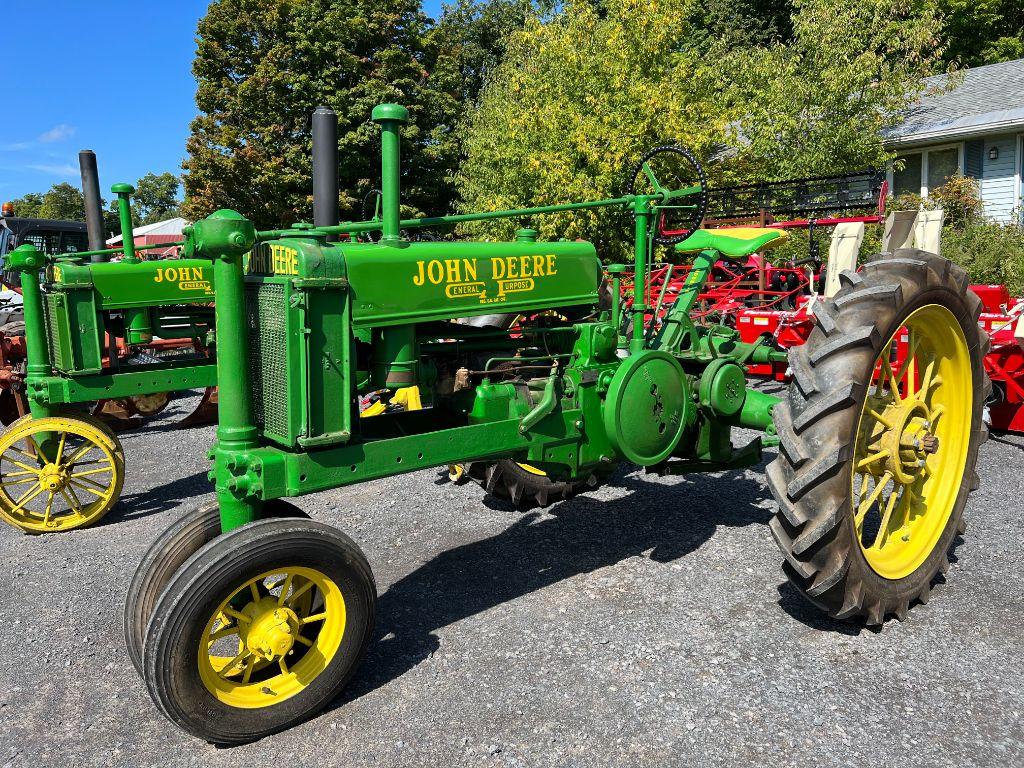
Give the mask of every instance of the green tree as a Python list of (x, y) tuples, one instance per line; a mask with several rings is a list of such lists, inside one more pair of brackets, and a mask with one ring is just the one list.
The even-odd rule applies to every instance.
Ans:
[(792, 36), (792, 4), (790, 0), (707, 0), (695, 9), (694, 24), (698, 31), (703, 30), (708, 40), (715, 41), (716, 45), (724, 42), (729, 45), (765, 44), (775, 41), (789, 41)]
[[(687, 0), (609, 0), (598, 6), (574, 1), (557, 14), (533, 17), (520, 32), (512, 34), (504, 60), (494, 69), (466, 126), (466, 158), (458, 178), (466, 209), (513, 207), (619, 195), (626, 182), (626, 171), (645, 148), (668, 141), (687, 145), (706, 161), (723, 155), (721, 145), (727, 146), (723, 161), (707, 164), (712, 181), (782, 178), (882, 165), (888, 158), (880, 135), (922, 91), (921, 78), (935, 70), (941, 50), (935, 13), (919, 11), (907, 0), (797, 0), (791, 20), (791, 40), (768, 34), (767, 42), (735, 45), (729, 40), (712, 40), (701, 27), (709, 6)], [(538, 219), (544, 237), (588, 237), (617, 258), (627, 252), (628, 223), (608, 212)], [(490, 236), (509, 236), (516, 223), (506, 222), (470, 228)]]
[(431, 211), (447, 208), (454, 195), (452, 191), (455, 174), (464, 156), (464, 133), (456, 128), (474, 108), (480, 91), (490, 74), (503, 58), (510, 33), (521, 29), (533, 12), (531, 0), (459, 0), (454, 5), (445, 5), (439, 21), (430, 28), (425, 38), (425, 48), (429, 65), (429, 97), (421, 106), (425, 134), (422, 149), (429, 167), (443, 173), (445, 185), (442, 198), (426, 202)]
[(143, 225), (153, 223), (177, 216), (180, 205), (178, 194), (180, 181), (174, 174), (167, 172), (158, 175), (150, 172), (138, 180), (133, 198), (133, 217), (135, 225)]
[(39, 217), (48, 219), (74, 221), (85, 221), (84, 199), (81, 190), (67, 182), (62, 182), (52, 186), (42, 197), (42, 204), (39, 210)]
[[(20, 217), (35, 218), (45, 218), (61, 220), (84, 221), (84, 197), (80, 191), (67, 182), (54, 185), (47, 193), (27, 193), (22, 197), (12, 201), (15, 207), (15, 214)], [(104, 232), (107, 237), (120, 234), (120, 226), (116, 205), (112, 205), (103, 211)]]
[(509, 34), (522, 29), (527, 19), (533, 16), (535, 8), (531, 0), (459, 0), (455, 3), (444, 6), (441, 16), (428, 35), (428, 46), (435, 63), (434, 78), (441, 72), (452, 77), (449, 88), (460, 104), (472, 104), (476, 99), (488, 76), (504, 57)]
[[(479, 107), (465, 123), (465, 160), (457, 177), (465, 208), (473, 211), (617, 196), (623, 192), (629, 169), (645, 149), (664, 142), (683, 142), (705, 157), (724, 134), (731, 117), (719, 98), (720, 85), (701, 45), (687, 45), (689, 36), (697, 33), (692, 21), (697, 4), (688, 0), (610, 0), (598, 7), (585, 2), (569, 2), (560, 13), (532, 16), (521, 31), (511, 34), (503, 61), (493, 70), (480, 96)], [(581, 214), (538, 217), (533, 223), (545, 238), (585, 236), (597, 242), (606, 256), (618, 255), (630, 223), (620, 214), (605, 210)], [(470, 227), (474, 233), (508, 238), (518, 222), (506, 221)]]
[(1024, 57), (1024, 5), (1018, 0), (929, 0), (929, 5), (942, 18), (942, 36), (946, 44), (945, 60), (965, 67), (971, 67), (1011, 60)]
[(23, 196), (15, 199), (10, 202), (14, 205), (15, 216), (29, 218), (38, 218), (43, 204), (43, 195), (40, 193), (27, 193)]
[(334, 109), (339, 115), (339, 160), (342, 194), (339, 202), (344, 216), (359, 217), (360, 197), (379, 182), (379, 135), (369, 119), (373, 105), (386, 101), (399, 101), (411, 110), (411, 124), (404, 129), (404, 199), (412, 208), (445, 208), (452, 196), (445, 160), (430, 151), (436, 141), (435, 88), (427, 68), (426, 35), (428, 22), (416, 0), (360, 0), (350, 3), (309, 0), (215, 0), (199, 24), (197, 54), (192, 67), (198, 83), (196, 99), (200, 114), (193, 123), (185, 165), (185, 215), (194, 219), (220, 207), (235, 207), (264, 227), (311, 217), (310, 114), (321, 103)]
[(925, 90), (923, 79), (941, 66), (940, 23), (934, 11), (918, 9), (911, 0), (795, 0), (792, 20), (793, 40), (724, 52), (720, 60), (730, 99), (741, 115), (732, 125), (732, 143), (739, 149), (726, 170), (737, 179), (784, 178), (881, 166), (892, 157), (883, 147), (883, 129), (899, 124), (906, 109)]

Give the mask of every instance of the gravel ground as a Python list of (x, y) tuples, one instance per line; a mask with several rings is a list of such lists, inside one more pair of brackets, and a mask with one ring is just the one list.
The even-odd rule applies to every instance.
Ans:
[(304, 498), (300, 503), (314, 518), (341, 527), (360, 543), (373, 566), (380, 592), (378, 637), (347, 693), (329, 711), (301, 726), (251, 745), (221, 750), (184, 735), (157, 713), (122, 646), (121, 611), (128, 582), (145, 548), (183, 509), (210, 496), (204, 454), (213, 430), (170, 431), (165, 420), (123, 437), (129, 469), (122, 503), (95, 529), (32, 538), (0, 525), (0, 766), (218, 766), (262, 764), (365, 766), (493, 765), (497, 766), (806, 765), (1024, 765), (1024, 622), (1021, 478), (1024, 473), (1024, 438), (994, 438), (981, 451), (982, 486), (968, 504), (968, 532), (946, 583), (902, 624), (891, 620), (880, 633), (827, 620), (786, 585), (767, 526), (772, 506), (760, 469), (689, 478), (657, 478), (621, 471), (614, 484), (537, 514), (522, 515), (486, 501), (479, 487), (444, 484), (433, 470)]

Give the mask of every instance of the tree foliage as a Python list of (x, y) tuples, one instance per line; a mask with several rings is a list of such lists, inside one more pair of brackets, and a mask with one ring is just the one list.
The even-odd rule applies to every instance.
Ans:
[[(521, 31), (511, 34), (504, 60), (494, 70), (466, 127), (466, 157), (457, 179), (466, 210), (481, 210), (601, 198), (621, 195), (628, 180), (628, 170), (644, 150), (662, 142), (683, 142), (705, 156), (724, 132), (730, 116), (722, 107), (718, 87), (701, 52), (682, 44), (693, 29), (690, 19), (695, 4), (687, 0), (610, 0), (599, 8), (585, 2), (571, 2), (559, 13), (533, 16)], [(545, 238), (560, 237), (575, 238), (585, 235), (606, 250), (621, 243), (629, 221), (607, 210), (592, 213), (541, 217), (533, 223)], [(508, 236), (517, 222), (499, 222), (470, 229), (493, 236)]]
[(732, 126), (737, 153), (727, 172), (739, 179), (786, 178), (882, 166), (891, 157), (884, 148), (882, 130), (900, 123), (905, 110), (924, 90), (923, 78), (934, 73), (941, 63), (942, 44), (938, 37), (940, 23), (934, 12), (917, 8), (911, 0), (794, 0), (791, 41), (741, 48), (723, 54), (723, 67), (728, 77), (731, 102), (741, 115)]
[[(915, 8), (909, 0), (795, 0), (789, 41), (770, 31), (742, 45), (708, 36), (702, 26), (710, 6), (684, 0), (609, 0), (598, 5), (579, 0), (550, 15), (535, 14), (521, 31), (512, 35), (503, 62), (494, 70), (466, 127), (466, 158), (458, 177), (466, 209), (488, 209), (621, 195), (629, 167), (646, 147), (665, 142), (684, 143), (706, 161), (725, 157), (707, 168), (713, 180), (760, 180), (881, 166), (888, 159), (879, 130), (899, 121), (899, 114), (922, 90), (921, 78), (935, 70), (941, 53), (936, 14)], [(545, 236), (577, 237), (585, 234), (606, 248), (628, 239), (622, 218), (597, 212), (585, 216), (546, 217), (538, 221)], [(508, 236), (515, 223), (496, 223), (473, 228), (492, 236)]]
[[(16, 216), (22, 217), (81, 222), (85, 220), (85, 207), (83, 194), (79, 188), (67, 182), (55, 183), (46, 193), (28, 193), (13, 201)], [(154, 174), (148, 173), (138, 180), (132, 208), (134, 226), (147, 224), (177, 215), (179, 180), (171, 173)], [(120, 223), (115, 199), (104, 208), (105, 202), (102, 198), (100, 202), (103, 209), (104, 233), (108, 237), (120, 234)]]
[(222, 206), (240, 209), (262, 226), (279, 225), (311, 216), (311, 112), (322, 103), (339, 114), (341, 208), (346, 215), (357, 216), (361, 195), (377, 184), (378, 135), (369, 119), (374, 104), (398, 100), (411, 110), (411, 124), (405, 128), (403, 145), (407, 200), (416, 208), (449, 197), (437, 159), (427, 151), (437, 120), (430, 101), (432, 86), (426, 75), (424, 45), (427, 22), (416, 0), (359, 0), (346, 4), (318, 0), (215, 0), (198, 26), (198, 50), (192, 69), (198, 82), (196, 101), (201, 114), (193, 121), (185, 167), (186, 214), (194, 219)]
[(28, 193), (19, 198), (12, 200), (16, 216), (21, 217), (76, 221), (84, 221), (84, 199), (81, 191), (67, 182), (55, 183), (46, 193)]
[(133, 223), (137, 225), (149, 224), (177, 216), (180, 205), (178, 194), (180, 181), (174, 174), (167, 172), (160, 174), (150, 172), (138, 180), (132, 202)]
[(421, 210), (447, 212), (455, 195), (451, 177), (461, 158), (462, 142), (456, 128), (488, 72), (502, 55), (504, 33), (521, 24), (531, 6), (529, 0), (461, 0), (446, 9), (439, 23), (432, 26), (416, 0), (361, 0), (342, 4), (327, 0), (216, 0), (199, 23), (197, 56), (192, 67), (198, 83), (196, 100), (200, 111), (187, 144), (184, 213), (194, 219), (221, 207), (237, 208), (262, 226), (279, 225), (312, 216), (310, 113), (323, 104), (339, 114), (340, 209), (343, 217), (361, 218), (361, 198), (379, 183), (379, 133), (370, 120), (371, 109), (378, 103), (395, 100), (410, 109), (411, 123), (403, 131), (403, 199), (408, 213)]
[(43, 194), (39, 193), (31, 192), (11, 201), (16, 216), (28, 218), (39, 218), (41, 209), (43, 204)]
[(946, 45), (945, 60), (966, 67), (972, 67), (1011, 60), (1024, 57), (1024, 4), (1017, 0), (929, 0), (929, 5), (942, 18), (942, 37)]

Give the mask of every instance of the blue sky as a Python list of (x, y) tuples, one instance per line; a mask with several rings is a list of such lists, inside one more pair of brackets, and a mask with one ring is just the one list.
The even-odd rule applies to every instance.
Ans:
[[(43, 192), (60, 180), (79, 185), (77, 152), (81, 149), (92, 149), (97, 153), (102, 193), (109, 198), (109, 185), (122, 180), (132, 183), (147, 172), (179, 172), (189, 125), (195, 114), (195, 84), (191, 71), (196, 23), (204, 12), (209, 0), (104, 0), (98, 3), (81, 0), (9, 0), (2, 5), (5, 27), (2, 44), (4, 116), (0, 123), (0, 199), (16, 198), (28, 192)], [(426, 13), (436, 16), (441, 0), (425, 0)]]

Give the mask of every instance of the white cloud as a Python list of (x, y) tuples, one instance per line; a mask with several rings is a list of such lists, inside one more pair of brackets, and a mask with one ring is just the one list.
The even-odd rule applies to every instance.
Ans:
[(39, 135), (36, 140), (40, 143), (51, 143), (63, 140), (69, 138), (74, 135), (76, 131), (76, 127), (62, 123)]
[(79, 173), (79, 169), (68, 163), (63, 164), (33, 164), (27, 165), (30, 169), (55, 176), (64, 177), (76, 177)]
[(0, 151), (9, 152), (15, 152), (29, 150), (43, 144), (51, 144), (65, 140), (76, 134), (76, 127), (68, 124), (61, 123), (46, 131), (37, 136), (35, 140), (29, 141), (22, 141), (4, 145), (0, 145)]

